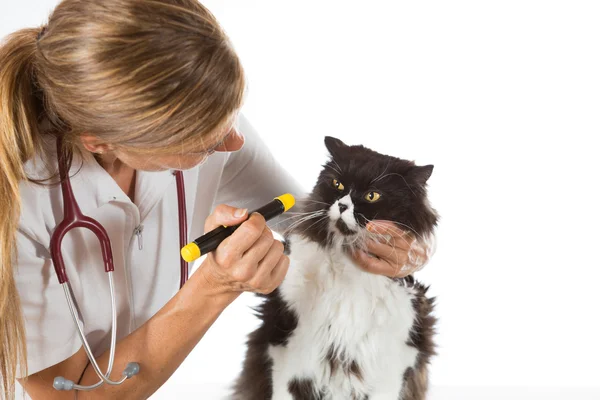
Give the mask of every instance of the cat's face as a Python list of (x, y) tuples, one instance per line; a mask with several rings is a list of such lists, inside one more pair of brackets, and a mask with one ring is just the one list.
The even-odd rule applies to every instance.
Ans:
[(366, 225), (370, 220), (385, 220), (395, 222), (399, 228), (411, 232), (416, 236), (423, 236), (432, 232), (437, 221), (437, 215), (430, 207), (426, 197), (426, 183), (434, 169), (432, 165), (420, 167), (409, 161), (381, 154), (361, 146), (348, 146), (336, 138), (326, 136), (325, 144), (331, 155), (331, 159), (325, 165), (312, 192), (303, 208), (308, 214), (304, 214), (305, 221), (299, 224), (295, 230), (324, 245), (329, 245), (334, 242), (340, 242), (346, 245), (359, 244), (367, 234)]

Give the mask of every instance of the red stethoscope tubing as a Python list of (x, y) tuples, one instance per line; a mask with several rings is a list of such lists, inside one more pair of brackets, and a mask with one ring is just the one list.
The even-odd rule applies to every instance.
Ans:
[[(64, 206), (64, 217), (53, 232), (50, 243), (50, 252), (58, 279), (61, 284), (68, 282), (68, 277), (66, 272), (62, 255), (60, 250), (63, 238), (72, 228), (87, 228), (98, 238), (106, 272), (114, 271), (114, 265), (110, 240), (106, 231), (100, 223), (82, 213), (74, 196), (67, 170), (67, 159), (61, 150), (61, 141), (57, 140), (59, 171)], [(176, 180), (178, 203), (179, 233), (180, 249), (187, 245), (187, 217), (184, 180), (182, 171), (173, 171)], [(180, 289), (188, 279), (188, 264), (180, 255)]]

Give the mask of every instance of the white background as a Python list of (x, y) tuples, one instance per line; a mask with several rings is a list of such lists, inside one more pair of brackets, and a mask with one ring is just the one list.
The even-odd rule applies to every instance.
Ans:
[[(600, 189), (598, 160), (600, 121), (600, 4), (595, 1), (369, 1), (290, 1), (212, 0), (204, 2), (216, 15), (229, 34), (245, 66), (250, 86), (245, 112), (281, 162), (307, 188), (311, 188), (325, 156), (323, 137), (331, 134), (350, 144), (364, 144), (376, 150), (436, 167), (430, 182), (430, 198), (442, 217), (438, 233), (439, 247), (434, 259), (417, 277), (430, 284), (439, 302), (439, 355), (432, 364), (433, 399), (491, 399), (522, 398), (600, 399), (599, 257)], [(225, 312), (173, 377), (153, 398), (220, 398), (239, 370), (243, 355), (245, 335), (257, 324), (248, 308), (252, 296), (244, 296)], [(21, 27), (42, 24), (56, 0), (0, 1), (0, 37)]]

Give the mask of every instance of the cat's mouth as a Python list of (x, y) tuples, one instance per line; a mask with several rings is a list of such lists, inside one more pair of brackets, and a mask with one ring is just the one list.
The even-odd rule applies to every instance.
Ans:
[(349, 228), (342, 218), (339, 218), (335, 224), (335, 226), (340, 233), (345, 236), (348, 236), (356, 234), (357, 232)]

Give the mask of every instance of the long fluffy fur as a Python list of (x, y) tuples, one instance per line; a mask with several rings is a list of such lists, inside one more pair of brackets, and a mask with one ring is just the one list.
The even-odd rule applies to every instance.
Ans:
[[(333, 400), (337, 399), (370, 400), (392, 399), (407, 400), (425, 400), (428, 384), (428, 365), (435, 352), (434, 338), (435, 320), (433, 315), (434, 299), (427, 297), (427, 288), (411, 276), (401, 279), (393, 279), (365, 272), (356, 266), (349, 255), (352, 248), (363, 248), (366, 239), (374, 237), (363, 228), (372, 219), (383, 219), (393, 221), (420, 239), (432, 237), (438, 216), (427, 201), (425, 185), (433, 166), (419, 167), (412, 162), (380, 154), (360, 146), (347, 146), (337, 139), (327, 137), (325, 143), (332, 156), (321, 174), (313, 191), (302, 208), (303, 212), (286, 236), (286, 248), (291, 260), (288, 275), (278, 290), (264, 297), (264, 302), (255, 310), (262, 323), (250, 336), (243, 370), (234, 387), (233, 400)], [(374, 190), (382, 193), (382, 201), (377, 203), (364, 202), (364, 192)], [(345, 190), (332, 186), (332, 179), (344, 183)]]

